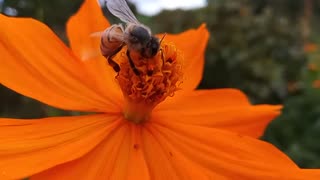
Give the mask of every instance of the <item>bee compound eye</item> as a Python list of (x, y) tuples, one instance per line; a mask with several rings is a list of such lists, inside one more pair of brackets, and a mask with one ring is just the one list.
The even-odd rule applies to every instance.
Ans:
[(151, 48), (153, 53), (156, 53), (158, 51), (159, 47), (159, 45), (157, 44), (153, 44)]
[(154, 37), (152, 37), (150, 46), (152, 47), (150, 47), (152, 56), (155, 56), (157, 53), (160, 47), (160, 44), (158, 38)]

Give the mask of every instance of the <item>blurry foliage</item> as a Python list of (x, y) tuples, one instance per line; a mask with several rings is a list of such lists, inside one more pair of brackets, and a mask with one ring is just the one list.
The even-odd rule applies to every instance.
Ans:
[[(266, 132), (264, 139), (268, 140), (284, 151), (302, 167), (320, 167), (320, 116), (319, 93), (320, 89), (319, 54), (315, 51), (306, 53), (306, 43), (311, 39), (320, 38), (320, 34), (317, 33), (320, 8), (320, 1), (314, 1), (310, 11), (314, 12), (309, 24), (305, 16), (304, 2), (308, 0), (208, 0), (208, 7), (187, 11), (180, 10), (170, 11), (164, 11), (158, 15), (153, 17), (138, 15), (139, 20), (149, 26), (156, 33), (162, 32), (177, 33), (190, 28), (197, 28), (202, 22), (206, 23), (211, 35), (206, 53), (206, 63), (204, 77), (199, 88), (210, 88), (231, 87), (238, 88), (244, 91), (254, 103), (284, 103), (284, 113), (270, 125)], [(4, 0), (0, 7), (1, 12), (10, 15), (32, 17), (42, 21), (51, 27), (58, 36), (68, 43), (65, 33), (65, 24), (67, 20), (79, 7), (82, 0), (71, 1), (59, 0), (52, 1), (34, 0)], [(77, 112), (67, 112), (50, 107), (28, 98), (19, 95), (0, 85), (0, 113), (2, 117), (33, 118), (60, 115), (73, 115)], [(307, 37), (302, 26), (310, 27), (314, 32), (311, 37)], [(114, 24), (120, 21), (105, 11), (107, 17)], [(317, 80), (319, 80), (319, 88), (317, 88)]]
[(280, 15), (280, 16), (284, 15), (289, 18), (293, 20), (297, 20), (302, 17), (302, 16), (304, 13), (304, 0), (250, 0), (250, 3), (255, 6), (255, 11), (256, 13), (260, 13), (264, 8), (271, 8), (274, 10), (274, 14), (276, 15)]
[(290, 157), (302, 167), (320, 167), (320, 113), (320, 51), (314, 48), (318, 48), (312, 44), (308, 44), (306, 49), (307, 51), (311, 50), (313, 52), (308, 52), (309, 61), (307, 66), (303, 68), (303, 75), (299, 81), (291, 85), (290, 89), (297, 93), (290, 97), (285, 101), (283, 113), (277, 120), (271, 123), (265, 134), (264, 139), (268, 140), (285, 152), (290, 155)]
[(259, 14), (255, 14), (253, 6), (246, 1), (239, 1), (227, 0), (219, 1), (209, 1), (208, 7), (199, 10), (189, 11), (166, 11), (153, 18), (153, 22), (152, 27), (159, 32), (180, 32), (186, 29), (196, 27), (203, 22), (206, 23), (211, 35), (206, 55), (206, 63), (204, 75), (200, 88), (210, 88), (233, 87), (241, 89), (248, 94), (255, 103), (281, 103), (288, 93), (287, 86), (288, 82), (296, 81), (300, 72), (300, 68), (305, 64), (305, 57), (302, 48), (303, 45), (299, 30), (299, 25), (284, 16), (275, 15), (272, 8), (264, 8)]

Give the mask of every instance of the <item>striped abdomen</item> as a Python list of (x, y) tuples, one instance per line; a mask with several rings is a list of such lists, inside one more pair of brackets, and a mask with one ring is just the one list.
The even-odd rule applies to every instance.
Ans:
[(112, 25), (112, 26), (108, 28), (102, 33), (101, 40), (100, 48), (102, 55), (106, 57), (106, 58), (115, 54), (123, 44), (123, 27), (122, 29), (121, 25)]

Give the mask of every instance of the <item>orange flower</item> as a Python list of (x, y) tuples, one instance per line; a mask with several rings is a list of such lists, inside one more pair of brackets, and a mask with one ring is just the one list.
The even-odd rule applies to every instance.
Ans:
[(308, 65), (308, 69), (311, 71), (317, 71), (318, 67), (317, 68), (317, 64), (313, 63), (309, 63)]
[[(270, 144), (256, 139), (261, 135), (269, 121), (279, 114), (280, 106), (272, 106), (266, 105), (252, 106), (241, 92), (233, 89), (211, 90), (194, 90), (201, 79), (204, 62), (204, 51), (208, 38), (208, 33), (204, 25), (195, 30), (190, 30), (178, 35), (169, 35), (164, 39), (168, 42), (162, 45), (163, 56), (174, 55), (176, 61), (182, 60), (182, 55), (169, 42), (173, 42), (184, 54), (184, 78), (179, 91), (175, 92), (175, 97), (166, 99), (149, 112), (142, 118), (144, 122), (140, 122), (135, 116), (134, 106), (128, 106), (128, 100), (137, 100), (126, 94), (125, 83), (120, 83), (121, 74), (116, 78), (113, 70), (102, 56), (91, 58), (91, 55), (99, 53), (99, 39), (89, 38), (90, 34), (104, 29), (109, 26), (95, 0), (86, 0), (77, 14), (70, 19), (67, 25), (67, 31), (72, 51), (67, 48), (45, 25), (32, 19), (24, 18), (11, 18), (0, 15), (0, 50), (1, 56), (0, 83), (22, 94), (53, 106), (69, 110), (97, 112), (97, 114), (69, 117), (54, 117), (37, 120), (0, 119), (0, 179), (16, 179), (31, 176), (31, 179), (174, 179), (286, 179), (312, 179), (320, 173), (315, 170), (301, 170), (286, 156)], [(116, 58), (121, 59), (121, 54)], [(147, 108), (143, 103), (142, 108)]]
[(312, 84), (312, 87), (318, 89), (320, 88), (320, 80), (318, 79), (316, 80), (314, 80)]
[(308, 53), (312, 53), (316, 51), (317, 51), (318, 47), (317, 48), (317, 44), (313, 43), (306, 43), (303, 48), (304, 48), (304, 52)]

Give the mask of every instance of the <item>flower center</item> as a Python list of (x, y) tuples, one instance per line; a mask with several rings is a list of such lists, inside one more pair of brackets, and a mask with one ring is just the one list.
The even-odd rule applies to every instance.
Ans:
[(120, 67), (120, 71), (116, 77), (124, 96), (126, 103), (124, 109), (124, 115), (126, 119), (135, 123), (142, 123), (149, 119), (152, 111), (156, 105), (163, 101), (169, 96), (173, 96), (178, 87), (182, 82), (182, 65), (183, 59), (180, 53), (173, 44), (162, 42), (159, 52), (153, 58), (144, 58), (137, 52), (133, 51), (129, 51), (125, 45), (113, 58), (117, 62)]

